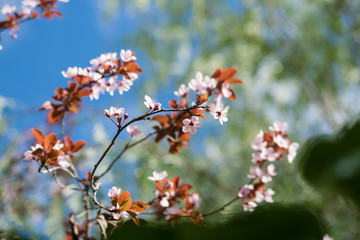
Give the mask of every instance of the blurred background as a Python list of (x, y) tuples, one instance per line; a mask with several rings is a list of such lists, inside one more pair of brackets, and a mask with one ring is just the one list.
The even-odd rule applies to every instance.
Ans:
[[(210, 117), (189, 144), (189, 148), (176, 155), (169, 155), (167, 143), (156, 144), (151, 140), (128, 151), (105, 178), (98, 198), (107, 201), (107, 189), (114, 185), (131, 192), (133, 199), (147, 201), (153, 198), (153, 183), (146, 178), (155, 170), (167, 170), (169, 177), (181, 176), (185, 183), (193, 184), (203, 199), (200, 210), (206, 212), (223, 204), (237, 194), (239, 187), (247, 182), (252, 150), (250, 144), (259, 130), (266, 130), (276, 120), (287, 121), (289, 125), (290, 139), (300, 143), (299, 155), (291, 166), (285, 161), (277, 164), (277, 174), (270, 186), (276, 193), (273, 200), (281, 206), (299, 205), (315, 217), (322, 231), (337, 239), (359, 239), (360, 219), (359, 210), (360, 154), (359, 125), (357, 121), (360, 111), (360, 2), (353, 0), (277, 0), (273, 1), (227, 0), (168, 1), (164, 0), (104, 0), (100, 1), (74, 0), (66, 4), (59, 3), (59, 11), (64, 15), (63, 19), (29, 21), (20, 25), (17, 40), (11, 40), (6, 31), (1, 33), (3, 49), (0, 53), (0, 182), (0, 231), (18, 231), (25, 237), (63, 239), (63, 222), (70, 212), (82, 212), (81, 195), (70, 190), (60, 190), (51, 175), (38, 175), (36, 164), (23, 161), (23, 152), (33, 145), (31, 128), (35, 127), (45, 132), (59, 132), (59, 126), (46, 125), (46, 113), (34, 110), (51, 97), (56, 88), (67, 84), (60, 72), (71, 66), (87, 67), (90, 60), (104, 53), (130, 49), (136, 53), (140, 66), (144, 71), (129, 92), (116, 96), (101, 95), (98, 101), (84, 100), (82, 112), (67, 119), (67, 134), (76, 140), (84, 139), (89, 143), (74, 161), (83, 177), (90, 169), (115, 131), (113, 124), (103, 116), (103, 109), (112, 106), (124, 107), (131, 117), (144, 113), (143, 96), (147, 94), (158, 99), (165, 107), (181, 83), (187, 84), (198, 70), (210, 76), (217, 67), (236, 67), (244, 84), (234, 88), (238, 98), (236, 102), (224, 102), (230, 106), (228, 122), (223, 126)], [(242, 205), (238, 203), (220, 213), (207, 219), (208, 224), (223, 222), (236, 214), (242, 214)], [(117, 142), (107, 161), (117, 154), (129, 137), (125, 133)], [(139, 126), (145, 133), (150, 132), (151, 123), (144, 123)], [(0, 0), (0, 6), (20, 2)], [(63, 181), (72, 184), (72, 180), (63, 175)]]

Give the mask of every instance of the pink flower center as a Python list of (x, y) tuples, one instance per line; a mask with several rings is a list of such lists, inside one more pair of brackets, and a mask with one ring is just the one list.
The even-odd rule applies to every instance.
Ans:
[(195, 124), (191, 121), (189, 124), (189, 126), (193, 127)]
[(220, 112), (222, 111), (217, 111), (216, 113), (218, 117), (220, 117), (222, 113)]

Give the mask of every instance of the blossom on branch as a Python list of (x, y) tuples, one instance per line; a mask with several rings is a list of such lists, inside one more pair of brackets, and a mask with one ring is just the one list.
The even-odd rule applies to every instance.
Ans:
[(156, 111), (161, 109), (161, 104), (154, 99), (151, 98), (147, 95), (145, 95), (145, 99), (146, 101), (144, 103), (146, 107), (147, 107), (149, 111)]
[(159, 172), (155, 171), (153, 171), (153, 176), (149, 176), (148, 179), (152, 181), (161, 181), (167, 177), (167, 175), (168, 175), (166, 171)]
[(183, 125), (182, 131), (185, 133), (189, 132), (193, 135), (196, 134), (198, 128), (202, 126), (202, 123), (198, 121), (198, 117), (194, 116), (192, 116), (191, 119), (184, 119), (183, 121), (184, 127)]
[(140, 129), (136, 126), (128, 126), (126, 129), (130, 136), (133, 137), (141, 133)]

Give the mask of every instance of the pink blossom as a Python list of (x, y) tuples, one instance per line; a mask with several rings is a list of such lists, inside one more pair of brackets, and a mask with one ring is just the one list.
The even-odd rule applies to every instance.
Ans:
[(96, 58), (91, 60), (90, 63), (91, 65), (92, 63), (93, 67), (99, 67), (99, 72), (103, 73), (104, 71), (104, 70), (103, 66), (106, 65), (113, 67), (117, 66), (117, 53), (115, 52), (113, 53), (107, 53), (103, 54)]
[(90, 97), (90, 100), (96, 99), (97, 101), (99, 98), (100, 93), (104, 94), (107, 87), (107, 83), (106, 83), (105, 79), (101, 79), (97, 81), (94, 85), (93, 87), (92, 85), (92, 94), (88, 97)]
[(214, 119), (219, 119), (220, 124), (223, 125), (223, 123), (228, 121), (227, 113), (229, 109), (230, 106), (228, 106), (224, 108), (223, 104), (219, 104), (221, 105), (210, 106), (210, 113), (213, 115)]
[(332, 236), (331, 238), (327, 233), (323, 238), (323, 240), (333, 240)]
[(149, 176), (148, 179), (152, 181), (161, 181), (167, 177), (168, 175), (166, 171), (159, 172), (155, 171), (153, 171), (153, 176)]
[(104, 112), (105, 116), (109, 117), (110, 118), (112, 116), (120, 117), (124, 112), (124, 108), (110, 107), (110, 110), (105, 109)]
[(198, 128), (202, 126), (202, 123), (198, 121), (198, 117), (194, 116), (192, 116), (191, 119), (184, 119), (183, 121), (184, 127), (183, 125), (182, 131), (185, 133), (189, 132), (193, 135), (196, 134), (197, 130), (196, 128)]
[(68, 67), (67, 71), (66, 72), (64, 71), (61, 72), (64, 77), (67, 78), (71, 78), (75, 77), (78, 73), (78, 68), (76, 67)]
[(195, 207), (193, 208), (197, 208), (199, 207), (202, 200), (200, 197), (201, 196), (197, 193), (192, 193), (188, 198), (189, 202)]
[(242, 203), (244, 211), (248, 211), (252, 212), (257, 205), (253, 200), (247, 199), (244, 201), (242, 202), (244, 203)]
[(64, 145), (59, 139), (58, 141), (53, 147), (54, 150), (61, 150), (64, 146)]
[(32, 9), (36, 7), (39, 3), (37, 0), (23, 0), (21, 3), (23, 7), (27, 8), (31, 8)]
[(0, 47), (0, 51), (3, 50), (3, 46), (1, 44)]
[(267, 144), (265, 140), (264, 142), (264, 137), (263, 139), (264, 134), (262, 130), (260, 130), (260, 131), (256, 136), (254, 140), (251, 145), (251, 147), (255, 150), (260, 151), (264, 148), (265, 148)]
[(251, 162), (257, 165), (261, 165), (265, 160), (261, 158), (260, 153), (252, 153), (252, 158)]
[(271, 161), (274, 161), (280, 157), (280, 154), (273, 149), (275, 148), (270, 147), (268, 148), (263, 148), (260, 154), (261, 158)]
[(125, 219), (127, 219), (129, 217), (129, 213), (126, 211), (121, 211), (121, 209), (119, 205), (118, 203), (116, 209), (113, 205), (110, 209), (111, 210), (116, 210), (112, 212), (112, 217), (117, 220), (120, 218)]
[(12, 14), (16, 9), (16, 6), (11, 6), (7, 4), (6, 5), (5, 4), (1, 10), (1, 14), (8, 15)]
[(146, 101), (144, 103), (146, 107), (150, 110), (157, 111), (155, 110), (160, 110), (161, 108), (161, 104), (156, 101), (157, 100), (152, 99), (147, 95), (145, 95), (145, 99)]
[(245, 185), (242, 187), (241, 188), (238, 194), (238, 195), (240, 198), (247, 197), (251, 192), (254, 188), (254, 186), (249, 184), (250, 185)]
[(286, 132), (288, 128), (288, 123), (286, 122), (275, 121), (273, 124), (274, 125), (269, 127), (269, 128), (271, 131), (280, 132)]
[(168, 197), (163, 197), (160, 202), (160, 205), (165, 208), (169, 207), (169, 204)]
[(299, 148), (299, 144), (295, 142), (294, 142), (292, 143), (291, 143), (288, 149), (288, 153), (287, 155), (289, 163), (292, 163), (295, 158), (297, 154), (297, 149)]
[(213, 78), (211, 78), (207, 76), (203, 77), (203, 74), (200, 72), (196, 72), (195, 77), (194, 79), (191, 79), (188, 85), (193, 91), (198, 91), (202, 93), (205, 93), (210, 91), (216, 88), (217, 81)]
[(128, 126), (126, 129), (130, 136), (133, 137), (139, 134), (140, 132), (141, 134), (141, 132), (137, 126), (133, 126), (132, 128), (132, 126)]
[(222, 85), (222, 87), (221, 91), (223, 95), (225, 98), (229, 98), (232, 94), (231, 90), (230, 92), (229, 84), (224, 82)]
[(188, 86), (187, 88), (185, 84), (181, 84), (178, 91), (174, 91), (174, 94), (179, 97), (182, 98), (187, 98), (189, 92), (189, 88)]
[(275, 193), (272, 189), (268, 189), (263, 193), (264, 199), (266, 202), (270, 202), (270, 203), (274, 202), (272, 198), (272, 195), (276, 194)]
[(29, 150), (25, 152), (24, 155), (24, 160), (35, 160), (38, 158), (36, 156), (31, 153), (34, 151)]
[(118, 84), (118, 80), (117, 76), (114, 76), (110, 77), (107, 84), (106, 91), (112, 96), (114, 95), (114, 91), (116, 91), (119, 85)]
[(120, 56), (123, 62), (127, 62), (134, 61), (137, 59), (133, 54), (134, 53), (130, 50), (121, 50), (120, 52)]
[(267, 173), (271, 176), (276, 176), (277, 172), (276, 174), (275, 168), (275, 165), (273, 164), (269, 164), (266, 168)]
[(172, 215), (178, 213), (180, 210), (181, 209), (177, 206), (172, 206), (174, 207), (167, 208), (164, 212), (164, 214), (167, 214)]
[(123, 92), (131, 90), (130, 89), (131, 84), (132, 86), (132, 81), (128, 80), (122, 80), (124, 81), (120, 81), (119, 84), (118, 90), (120, 95), (124, 94), (123, 93)]
[(121, 189), (119, 188), (117, 188), (114, 186), (109, 190), (108, 195), (110, 198), (116, 198), (120, 195)]
[(65, 168), (70, 167), (70, 156), (69, 156), (65, 154), (60, 154), (57, 159), (58, 166), (59, 164), (60, 166)]
[(274, 137), (274, 142), (280, 147), (287, 149), (289, 147), (290, 141), (291, 140), (289, 140), (281, 135), (282, 134), (279, 134)]
[(49, 101), (45, 101), (47, 102), (44, 102), (41, 108), (41, 109), (48, 110), (52, 109), (52, 103)]

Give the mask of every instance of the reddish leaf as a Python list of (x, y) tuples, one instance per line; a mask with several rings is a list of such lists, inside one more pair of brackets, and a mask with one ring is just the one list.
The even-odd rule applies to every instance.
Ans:
[(53, 146), (57, 143), (58, 139), (55, 133), (51, 133), (46, 136), (45, 135), (44, 142), (44, 147), (45, 151), (49, 152), (51, 151)]
[(203, 110), (199, 108), (196, 108), (191, 110), (190, 109), (190, 113), (193, 115), (198, 116), (202, 116), (203, 112)]
[(76, 113), (80, 112), (79, 111), (78, 107), (74, 104), (70, 104), (68, 107), (69, 110), (74, 112)]
[(182, 99), (182, 103), (181, 101), (180, 107), (183, 107), (187, 105), (188, 101), (188, 99), (184, 99), (183, 101)]
[(200, 104), (205, 103), (208, 99), (208, 97), (206, 93), (202, 94), (199, 98), (199, 100)]
[(177, 100), (169, 100), (168, 105), (171, 106), (171, 107), (176, 109), (177, 107), (178, 109), (178, 104)]
[(190, 140), (190, 138), (189, 133), (183, 133), (179, 136), (178, 140), (182, 142), (185, 141), (186, 142)]
[(86, 143), (86, 141), (80, 140), (76, 142), (75, 143), (72, 147), (71, 151), (73, 152), (77, 152), (77, 151), (81, 150)]
[(79, 98), (91, 95), (92, 91), (91, 89), (84, 89), (80, 90), (77, 94), (78, 99)]
[(219, 81), (223, 81), (233, 77), (236, 73), (237, 72), (236, 68), (228, 68), (224, 70), (219, 77), (218, 81), (219, 79)]
[(132, 204), (129, 210), (136, 212), (137, 214), (141, 213), (147, 209), (149, 207), (146, 204), (140, 201), (134, 201), (136, 202), (132, 202)]
[(55, 110), (54, 108), (52, 109), (51, 109), (48, 115), (48, 120), (50, 124), (56, 123), (63, 115), (65, 113), (61, 110)]
[(230, 84), (243, 84), (243, 81), (241, 79), (237, 78), (229, 78), (231, 79), (227, 79), (226, 82)]
[(59, 156), (60, 152), (61, 151), (54, 150), (52, 151), (48, 154), (48, 158), (55, 158)]
[(32, 128), (32, 129), (34, 136), (34, 137), (39, 144), (43, 146), (44, 144), (44, 136), (42, 132), (36, 129)]
[(121, 196), (119, 196), (117, 201), (122, 211), (124, 211), (128, 210), (131, 206), (132, 201), (131, 200), (131, 196), (129, 192), (127, 191), (124, 192), (119, 195)]
[(217, 68), (211, 77), (216, 79), (217, 78), (219, 77), (222, 71), (222, 69)]

